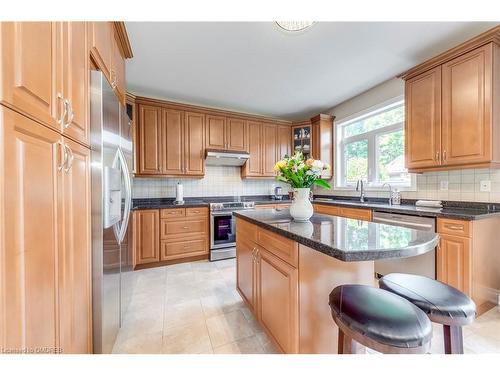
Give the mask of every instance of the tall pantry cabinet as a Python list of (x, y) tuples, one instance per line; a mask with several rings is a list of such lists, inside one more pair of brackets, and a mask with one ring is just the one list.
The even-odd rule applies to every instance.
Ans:
[(0, 349), (6, 352), (51, 353), (92, 353), (90, 200), (89, 97), (89, 30), (93, 23), (83, 22), (1, 22), (0, 27), (1, 63), (0, 68), (0, 258)]

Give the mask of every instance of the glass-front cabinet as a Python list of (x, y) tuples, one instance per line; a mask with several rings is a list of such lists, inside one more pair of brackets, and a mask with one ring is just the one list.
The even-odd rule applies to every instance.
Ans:
[(311, 156), (311, 125), (309, 121), (293, 125), (292, 132), (292, 137), (293, 151), (301, 151), (306, 159)]

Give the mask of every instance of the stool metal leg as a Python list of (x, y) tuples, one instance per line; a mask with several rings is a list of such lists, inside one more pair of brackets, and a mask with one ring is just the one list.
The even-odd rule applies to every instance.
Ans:
[(453, 326), (443, 325), (445, 354), (464, 354), (463, 347), (463, 341), (462, 326)]
[(354, 340), (347, 335), (341, 330), (339, 328), (338, 339), (338, 354), (356, 354), (356, 345)]

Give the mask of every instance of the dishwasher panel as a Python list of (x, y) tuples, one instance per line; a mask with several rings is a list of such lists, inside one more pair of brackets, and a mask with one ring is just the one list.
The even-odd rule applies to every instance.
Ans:
[[(383, 260), (375, 261), (375, 276), (379, 278), (387, 274), (396, 272), (420, 275), (436, 279), (436, 249), (421, 255), (407, 258)], [(373, 222), (390, 225), (400, 226), (418, 230), (435, 232), (436, 225), (435, 218), (406, 215), (380, 212), (373, 212)]]

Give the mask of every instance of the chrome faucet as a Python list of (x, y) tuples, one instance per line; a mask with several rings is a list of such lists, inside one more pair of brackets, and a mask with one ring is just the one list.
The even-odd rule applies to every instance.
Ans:
[(360, 202), (365, 202), (365, 198), (364, 185), (362, 180), (361, 179), (357, 181), (356, 191), (360, 191)]
[(389, 205), (392, 205), (392, 188), (390, 184), (389, 183), (385, 183), (382, 185), (382, 189), (387, 185), (389, 188), (389, 199), (388, 201)]

